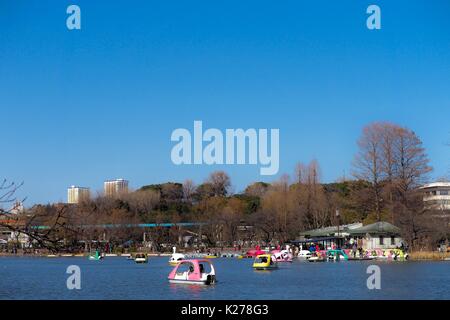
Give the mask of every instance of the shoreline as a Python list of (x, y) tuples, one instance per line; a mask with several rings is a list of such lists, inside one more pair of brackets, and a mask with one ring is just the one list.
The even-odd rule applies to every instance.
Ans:
[(450, 259), (450, 252), (441, 252), (423, 251), (420, 251), (416, 252), (412, 252), (409, 254), (410, 260), (415, 261), (449, 261)]
[[(445, 253), (426, 251), (419, 252), (415, 252), (409, 253), (409, 261), (450, 261), (450, 252)], [(88, 253), (60, 254), (50, 254), (52, 253), (44, 254), (45, 253), (36, 254), (34, 253), (26, 254), (0, 253), (0, 257), (24, 257), (47, 258), (75, 258), (79, 257), (86, 258), (90, 255)], [(135, 255), (137, 252), (132, 253), (114, 254), (106, 254), (105, 257), (108, 258), (125, 258), (131, 255)], [(173, 254), (169, 253), (147, 253), (148, 257), (169, 257)], [(186, 253), (188, 255), (192, 253)]]

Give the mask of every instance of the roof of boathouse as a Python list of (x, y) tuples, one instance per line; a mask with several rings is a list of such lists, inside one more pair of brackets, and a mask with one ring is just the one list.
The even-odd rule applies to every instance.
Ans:
[(324, 227), (322, 228), (305, 231), (300, 233), (300, 236), (311, 237), (331, 237), (335, 235), (339, 232), (340, 234), (344, 234), (349, 232), (349, 231), (363, 226), (363, 224), (361, 223), (352, 223), (354, 224), (340, 225), (339, 228), (336, 226)]
[(340, 236), (347, 235), (364, 235), (368, 234), (385, 235), (395, 235), (400, 234), (400, 229), (397, 227), (387, 222), (378, 222), (364, 226), (362, 223), (357, 223), (346, 225), (340, 225), (338, 231), (338, 226), (333, 226), (327, 227), (301, 232), (300, 236), (309, 238), (320, 237), (331, 237), (335, 236), (339, 233)]
[(348, 232), (352, 235), (358, 235), (373, 234), (380, 235), (385, 234), (392, 235), (396, 235), (400, 234), (400, 228), (397, 227), (387, 222), (381, 221), (358, 228), (357, 228)]

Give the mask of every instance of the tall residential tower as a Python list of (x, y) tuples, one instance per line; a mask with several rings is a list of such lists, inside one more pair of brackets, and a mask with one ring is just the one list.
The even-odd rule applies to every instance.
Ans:
[(116, 179), (114, 180), (109, 180), (104, 182), (104, 192), (105, 196), (116, 196), (128, 192), (128, 181), (123, 179)]
[(68, 198), (67, 202), (70, 204), (77, 204), (81, 202), (81, 201), (88, 200), (90, 197), (90, 192), (89, 188), (73, 186), (72, 186), (68, 188)]

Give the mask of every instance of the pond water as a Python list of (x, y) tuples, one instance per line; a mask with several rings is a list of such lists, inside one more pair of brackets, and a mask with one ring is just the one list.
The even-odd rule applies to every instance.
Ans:
[[(218, 281), (214, 286), (198, 286), (168, 283), (167, 277), (172, 268), (168, 263), (168, 257), (149, 258), (149, 263), (140, 265), (121, 257), (113, 257), (100, 261), (90, 261), (85, 258), (0, 257), (0, 299), (120, 299), (177, 300), (181, 299), (196, 300), (210, 299), (214, 300), (307, 299), (319, 300), (340, 299), (344, 300), (371, 299), (450, 299), (450, 262), (396, 262), (350, 261), (319, 263), (313, 263), (298, 261), (281, 265), (278, 270), (268, 271), (253, 271), (252, 260), (222, 259), (213, 259)], [(368, 290), (367, 285), (367, 267), (374, 264), (381, 267), (381, 290)], [(65, 272), (69, 265), (78, 265), (81, 270), (81, 290), (68, 290), (65, 283), (70, 275)]]

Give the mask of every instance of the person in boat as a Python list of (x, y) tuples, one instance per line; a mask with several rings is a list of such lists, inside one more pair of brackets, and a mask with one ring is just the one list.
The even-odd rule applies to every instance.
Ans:
[(202, 273), (200, 274), (204, 273), (204, 268), (203, 264), (199, 264), (200, 273)]
[(399, 255), (398, 252), (399, 251), (394, 251), (394, 255), (393, 258), (395, 261), (398, 260)]
[(363, 258), (363, 250), (361, 246), (359, 249), (358, 247), (359, 254), (359, 258)]
[(404, 252), (408, 251), (407, 250), (405, 245), (402, 241), (401, 244), (400, 249)]

